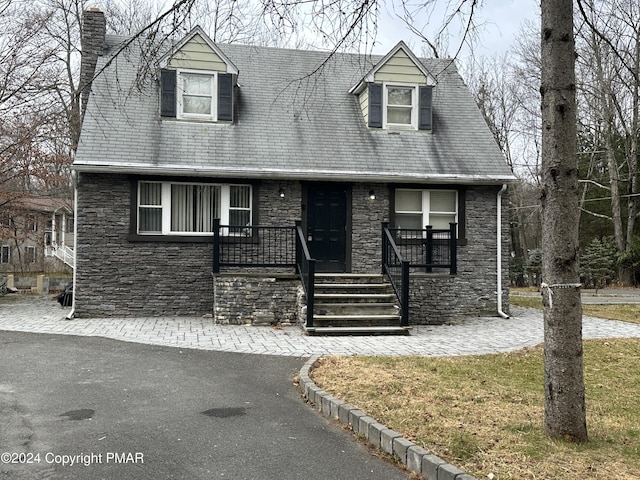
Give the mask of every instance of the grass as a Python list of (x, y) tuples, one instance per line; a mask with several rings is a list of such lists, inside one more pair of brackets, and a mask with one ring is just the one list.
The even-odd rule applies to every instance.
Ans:
[[(608, 319), (617, 320), (640, 324), (640, 304), (616, 304), (604, 305), (586, 304), (582, 304), (583, 315)], [(531, 308), (542, 309), (542, 301), (541, 296), (525, 296), (511, 295), (509, 300), (512, 305)]]
[(321, 359), (312, 373), (313, 380), (322, 388), (366, 412), (387, 426), (478, 478), (511, 479), (621, 479), (640, 478), (640, 410), (636, 407), (640, 393), (640, 339), (585, 341), (584, 355), (588, 424), (590, 442), (578, 445), (548, 439), (543, 429), (542, 347), (537, 347), (511, 353), (483, 356), (439, 358), (415, 357), (329, 357)]

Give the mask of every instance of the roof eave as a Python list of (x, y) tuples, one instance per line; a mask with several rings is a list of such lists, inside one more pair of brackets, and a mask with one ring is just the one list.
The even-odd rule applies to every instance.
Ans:
[(222, 178), (238, 178), (261, 179), (266, 178), (280, 180), (318, 180), (360, 182), (406, 182), (456, 184), (498, 185), (518, 181), (514, 175), (464, 175), (407, 173), (403, 174), (392, 172), (372, 172), (317, 170), (283, 170), (271, 169), (255, 170), (236, 168), (210, 168), (175, 166), (158, 167), (157, 165), (118, 165), (76, 164), (71, 168), (81, 173), (96, 173), (170, 176), (174, 175), (203, 177), (212, 176)]

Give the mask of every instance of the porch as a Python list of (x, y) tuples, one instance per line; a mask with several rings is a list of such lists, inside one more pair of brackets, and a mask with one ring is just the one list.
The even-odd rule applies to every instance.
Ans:
[[(312, 257), (302, 223), (298, 221), (295, 226), (238, 226), (222, 225), (215, 219), (213, 230), (213, 269), (215, 295), (228, 297), (225, 302), (238, 303), (237, 292), (244, 292), (244, 296), (254, 296), (255, 300), (272, 304), (286, 303), (295, 296), (295, 314), (293, 320), (311, 334), (378, 333), (392, 334), (407, 333), (410, 328), (409, 319), (412, 277), (422, 276), (451, 278), (457, 274), (457, 225), (453, 222), (447, 230), (434, 229), (428, 226), (424, 229), (390, 229), (388, 223), (382, 223), (380, 231), (380, 271), (363, 274), (351, 274), (347, 272), (317, 272), (316, 259)], [(277, 321), (272, 308), (266, 306), (254, 314), (254, 322), (267, 324)], [(224, 306), (215, 301), (214, 317), (225, 320)]]

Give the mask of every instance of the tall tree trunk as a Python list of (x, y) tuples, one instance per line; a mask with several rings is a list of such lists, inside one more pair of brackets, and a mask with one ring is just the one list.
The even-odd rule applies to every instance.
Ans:
[(542, 0), (541, 56), (542, 60), (542, 213), (542, 259), (544, 319), (544, 361), (545, 427), (549, 436), (579, 442), (587, 441), (585, 395), (583, 375), (582, 318), (579, 284), (578, 235), (578, 189), (575, 67), (575, 46), (573, 34), (573, 0)]
[[(630, 144), (628, 158), (629, 174), (630, 180), (626, 240), (626, 253), (630, 254), (634, 244), (634, 238), (636, 221), (638, 214), (638, 204), (636, 195), (640, 193), (640, 168), (638, 156), (638, 136), (640, 133), (640, 87), (636, 80), (631, 88), (632, 92), (632, 116), (630, 130)], [(635, 79), (640, 78), (640, 35), (635, 31), (634, 60), (633, 66)], [(625, 264), (621, 273), (621, 279), (625, 286), (631, 286), (634, 282), (633, 266)]]

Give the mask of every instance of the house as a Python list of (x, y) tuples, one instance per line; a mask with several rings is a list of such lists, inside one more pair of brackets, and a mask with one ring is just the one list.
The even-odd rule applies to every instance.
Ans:
[(70, 273), (73, 267), (74, 223), (72, 202), (66, 198), (45, 196), (25, 195), (9, 200), (0, 210), (0, 273), (39, 273), (43, 272)]
[(139, 42), (104, 35), (104, 15), (90, 10), (85, 18), (83, 53), (88, 59), (85, 79), (99, 71), (91, 86), (74, 168), (77, 182), (77, 256), (74, 316), (213, 315), (213, 321), (224, 323), (302, 322), (313, 332), (321, 318), (347, 321), (341, 300), (383, 300), (387, 313), (352, 315), (408, 324), (441, 323), (457, 317), (507, 311), (508, 226), (503, 211), (505, 185), (515, 180), (463, 80), (450, 60), (419, 58), (401, 41), (385, 57), (214, 43), (197, 27), (152, 59), (142, 55), (146, 47)]

